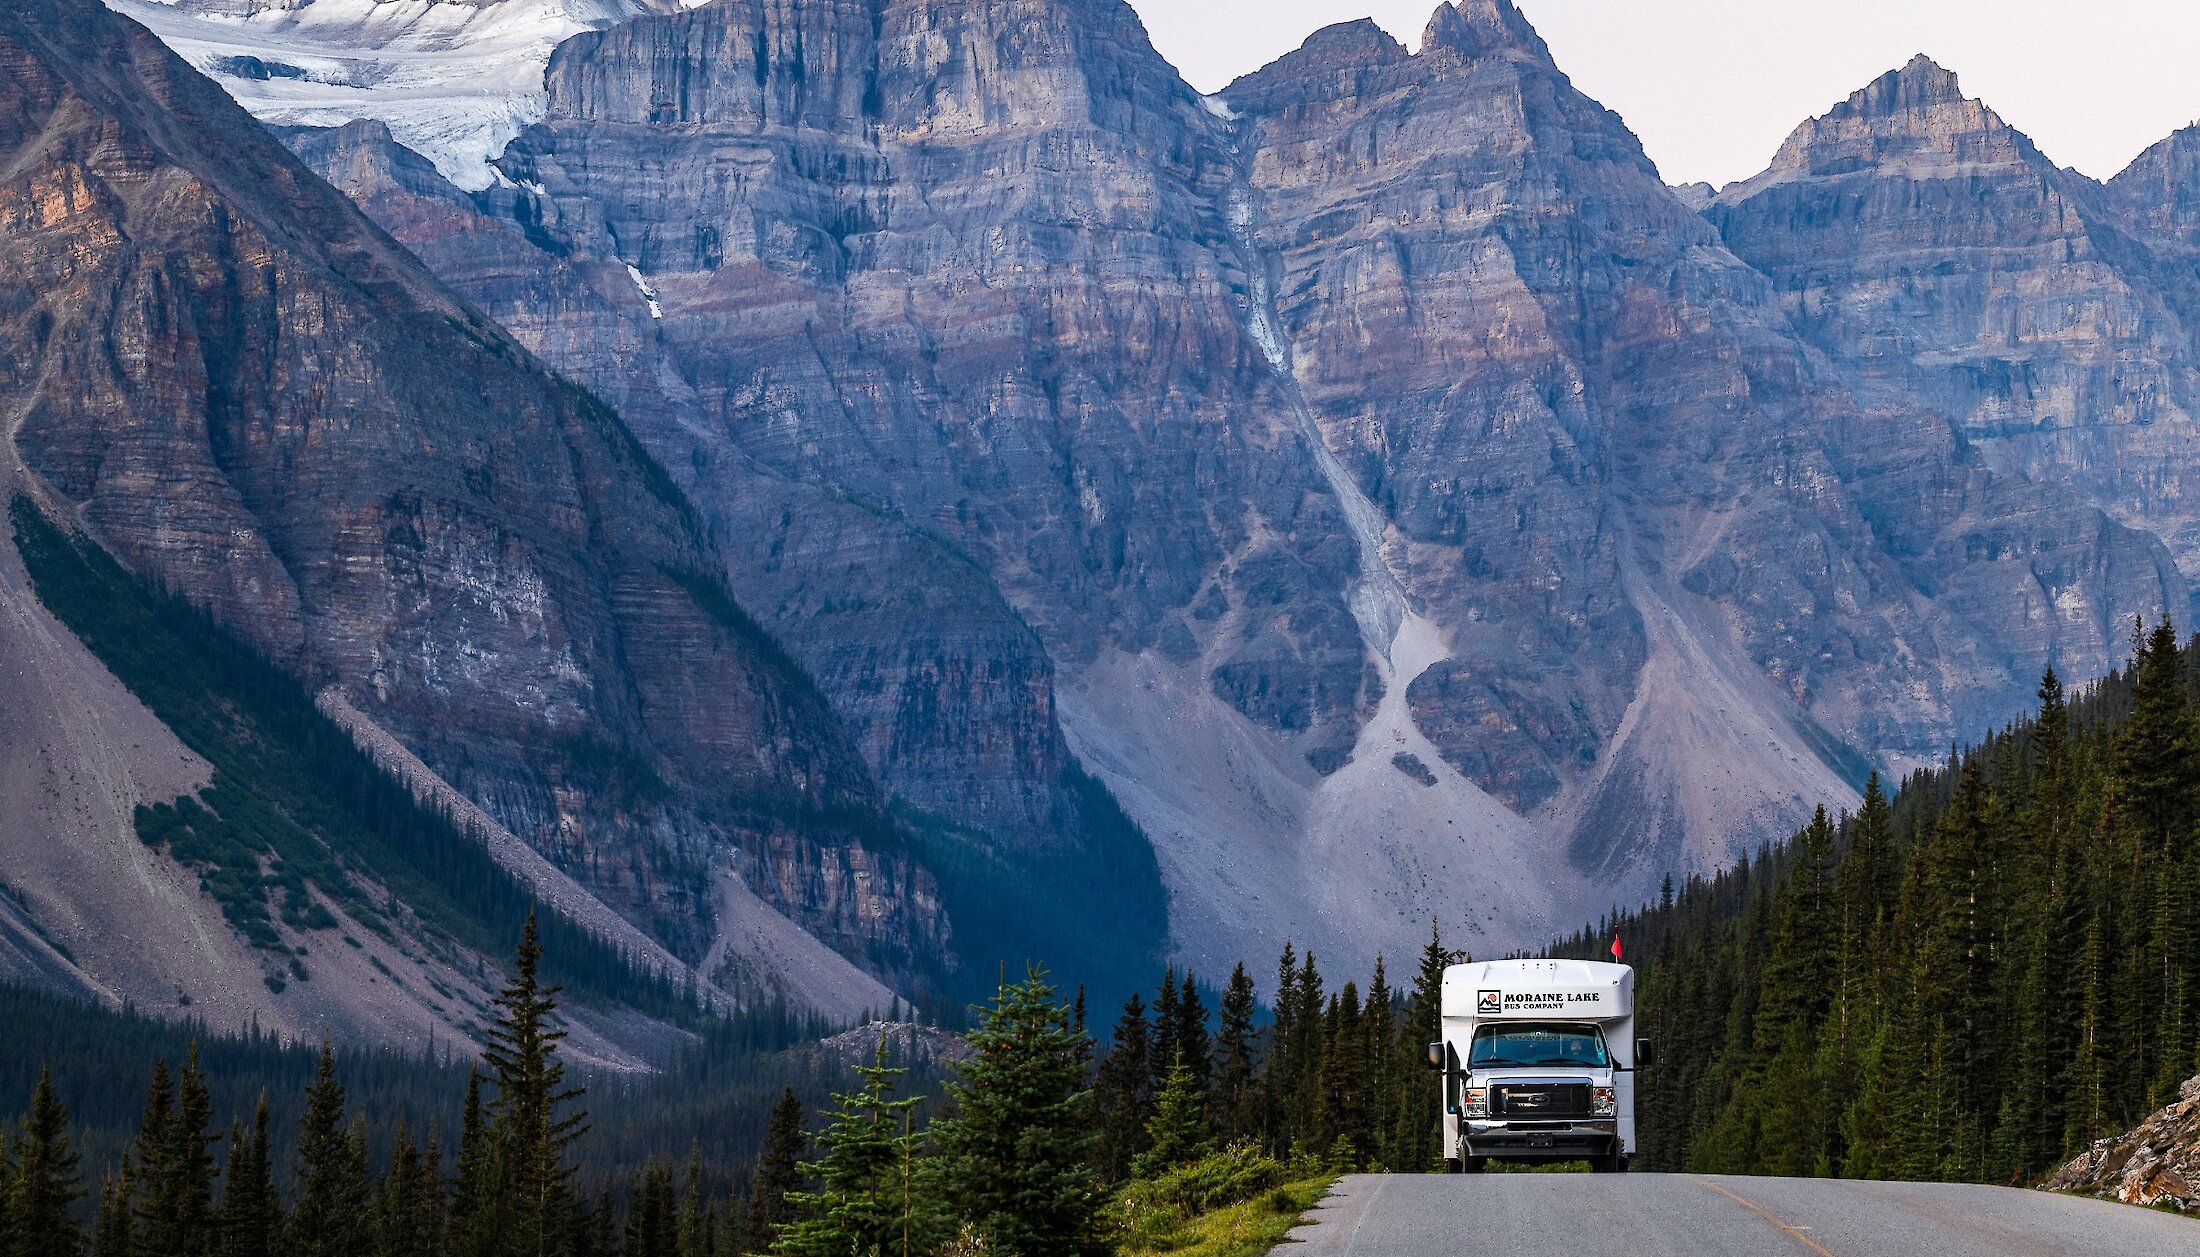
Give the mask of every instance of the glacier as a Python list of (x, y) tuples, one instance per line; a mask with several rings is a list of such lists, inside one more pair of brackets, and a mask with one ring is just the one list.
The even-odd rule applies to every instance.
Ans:
[(573, 35), (651, 13), (696, 6), (705, 0), (105, 0), (109, 8), (144, 25), (265, 123), (332, 127), (359, 119), (380, 119), (398, 141), (430, 158), (445, 177), (469, 191), (484, 189), (498, 178), (489, 163), (521, 129), (544, 116), (544, 72), (553, 48)]

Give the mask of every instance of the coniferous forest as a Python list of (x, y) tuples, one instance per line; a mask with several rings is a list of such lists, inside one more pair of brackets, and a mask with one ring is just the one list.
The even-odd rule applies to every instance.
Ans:
[(1563, 954), (1598, 958), (1616, 931), (1637, 968), (1641, 1032), (1658, 1044), (1637, 1105), (1644, 1166), (1661, 1169), (2022, 1183), (2037, 1181), (2094, 1139), (2127, 1130), (2200, 1069), (2200, 879), (2194, 827), (2200, 815), (2200, 659), (2167, 622), (2134, 630), (2130, 665), (2072, 696), (2051, 669), (2040, 682), (2038, 710), (1887, 794), (1874, 777), (1854, 815), (1819, 817), (1785, 844), (1584, 931), (1561, 946)]
[[(6, 988), (0, 1010), (25, 1030), (0, 1055), (0, 1080), (24, 1106), (0, 1146), (0, 1256), (327, 1253), (664, 1257), (751, 1253), (1094, 1253), (1169, 1247), (1173, 1226), (1220, 1206), (1303, 1209), (1299, 1186), (1347, 1169), (1432, 1170), (1441, 1164), (1434, 1085), (1422, 1063), (1450, 953), (1433, 932), (1401, 984), (1384, 965), (1339, 985), (1288, 944), (1265, 987), (1240, 964), (1220, 985), (1171, 968), (1109, 1018), (1033, 969), (975, 1012), (966, 1056), (945, 1070), (879, 1053), (855, 1067), (813, 1047), (834, 1029), (769, 1007), (689, 1020), (695, 1043), (656, 1078), (569, 1073), (544, 942), (529, 916), (483, 1052), (472, 1062), (290, 1046), (268, 1038), (196, 1040), (194, 1029)], [(1640, 1080), (1638, 1165), (1648, 1169), (2034, 1182), (2093, 1139), (2128, 1128), (2200, 1068), (2200, 843), (2200, 653), (2166, 622), (2134, 632), (2130, 665), (2073, 695), (2048, 671), (2036, 711), (1889, 792), (1873, 777), (1853, 815), (1820, 815), (1787, 841), (1560, 940), (1552, 953), (1600, 959), (1616, 933), (1639, 972), (1640, 1030), (1658, 1049)], [(617, 960), (549, 961), (585, 985), (605, 982)], [(500, 899), (466, 925), (485, 932), (511, 906)]]
[[(268, 1039), (192, 1041), (184, 1028), (11, 991), (6, 997), (54, 1026), (32, 1042), (65, 1055), (38, 1070), (0, 1155), (0, 1254), (209, 1255), (370, 1251), (378, 1257), (562, 1254), (572, 1257), (694, 1257), (699, 1254), (1102, 1253), (1140, 1247), (1201, 1212), (1254, 1200), (1286, 1222), (1313, 1199), (1301, 1185), (1353, 1168), (1427, 1168), (1435, 1162), (1434, 1104), (1411, 1044), (1433, 1035), (1444, 952), (1433, 938), (1409, 990), (1393, 991), (1379, 965), (1363, 999), (1355, 982), (1329, 993), (1313, 958), (1285, 950), (1269, 1017), (1242, 965), (1219, 995), (1169, 970), (1152, 1000), (1133, 995), (1102, 1054), (1088, 1031), (1083, 991), (1066, 998), (1036, 969), (981, 1009), (949, 1078), (890, 1059), (886, 1046), (852, 1071), (788, 1049), (824, 1028), (779, 1015), (737, 1018), (654, 1081), (583, 1080), (562, 1062), (558, 990), (541, 981), (542, 949), (529, 922), (480, 1058), (470, 1063), (301, 1050)], [(756, 1082), (775, 1068), (787, 1080), (763, 1112)], [(122, 1077), (116, 1063), (158, 1051), (147, 1077)], [(684, 1154), (665, 1134), (687, 1133)]]

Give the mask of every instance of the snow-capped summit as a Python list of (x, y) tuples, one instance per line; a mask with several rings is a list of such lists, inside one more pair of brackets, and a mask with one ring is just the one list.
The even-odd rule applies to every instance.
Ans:
[(143, 24), (265, 122), (299, 125), (335, 125), (366, 117), (386, 122), (398, 141), (430, 157), (445, 176), (468, 190), (486, 187), (494, 178), (488, 163), (521, 128), (543, 116), (543, 72), (552, 48), (578, 32), (605, 27), (643, 14), (692, 7), (703, 0), (107, 0), (109, 7)]

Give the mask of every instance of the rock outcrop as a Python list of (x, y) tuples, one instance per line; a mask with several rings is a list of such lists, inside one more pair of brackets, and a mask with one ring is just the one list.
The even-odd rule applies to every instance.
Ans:
[[(2194, 406), (2200, 395), (2193, 340), (2175, 293), (2190, 285), (2134, 234), (2135, 222), (2173, 230), (2174, 196), (2147, 208), (2137, 167), (2117, 197), (2083, 176), (2057, 167), (1982, 102), (1963, 96), (1955, 75), (1921, 55), (1795, 130), (1764, 173), (1724, 190), (1706, 211), (1736, 254), (1772, 279), (1796, 328), (1831, 359), (1861, 405), (1856, 455), (1887, 477), (1889, 510), (1917, 500), (1929, 521), (1953, 520), (1970, 509), (1950, 481), (1972, 479), (1963, 464), (1995, 469), (2037, 486), (2057, 486), (2133, 529), (2163, 538), (2189, 582), (2200, 570), (2200, 485), (2193, 484)], [(2087, 675), (2118, 650), (2134, 605), (2097, 599), (2082, 615), (2056, 610), (2074, 675)], [(2045, 581), (2059, 603), (2075, 572), (2061, 564)], [(1951, 434), (1961, 458), (1918, 463), (1916, 454), (1947, 445)], [(2149, 155), (2168, 164), (2174, 144)], [(2086, 643), (2081, 620), (2097, 619)]]
[(2172, 1207), (2185, 1213), (2200, 1210), (2200, 1076), (2183, 1083), (2178, 1100), (2160, 1109), (2127, 1135), (2102, 1139), (2063, 1167), (2044, 1185), (2051, 1190), (2100, 1196), (2136, 1205)]
[[(1942, 478), (1893, 486), (1873, 467), (1845, 380), (1797, 335), (1775, 287), (1735, 257), (1665, 184), (1617, 117), (1577, 92), (1506, 0), (1470, 0), (1440, 8), (1412, 56), (1367, 22), (1337, 27), (1220, 94), (1244, 135), (1253, 235), (1266, 262), (1293, 375), (1331, 447), (1393, 523), (1401, 579), (1448, 639), (1451, 654), (1412, 682), (1413, 712), (1452, 764), (1565, 836), (1573, 862), (1636, 892), (1652, 869), (1718, 860), (1735, 838), (1783, 829), (1804, 800), (1837, 799), (1860, 758), (1930, 755), (1948, 731), (2016, 703), (2046, 654), (2104, 668), (2116, 643), (2115, 612), (2173, 601), (2184, 587), (2147, 536), (2126, 531), (2055, 489), (1968, 468), (1952, 436), (1921, 425), (1897, 446)], [(2081, 610), (2058, 613), (2052, 599), (2073, 588)]]
[(311, 685), (334, 684), (354, 710), (690, 964), (711, 949), (717, 878), (735, 871), (779, 910), (878, 973), (935, 975), (946, 928), (927, 879), (902, 852), (869, 846), (885, 802), (845, 729), (809, 681), (723, 589), (722, 563), (692, 505), (609, 409), (550, 373), (496, 325), (465, 305), (222, 94), (138, 27), (80, 0), (28, 0), (0, 18), (0, 412), (8, 417), (9, 482), (81, 524), (133, 569), (185, 595)]
[[(1179, 948), (1209, 968), (1296, 938), (1343, 962), (1402, 945), (1433, 912), (1477, 949), (1531, 942), (1558, 919), (1648, 892), (1667, 869), (1707, 868), (1853, 793), (1868, 768), (1909, 765), (2021, 705), (2049, 657), (2074, 676), (2106, 668), (2122, 645), (2121, 615), (2187, 605), (2187, 582), (2146, 517), (2044, 465), (1992, 457), (1969, 430), (1879, 384), (1818, 331), (1777, 264), (1757, 270), (1739, 244), (1744, 190), (1669, 189), (1617, 117), (1573, 89), (1527, 21), (1505, 0), (1443, 4), (1414, 52), (1366, 22), (1342, 24), (1207, 100), (1182, 84), (1116, 0), (720, 2), (573, 38), (550, 61), (545, 115), (500, 157), (504, 185), (470, 197), (430, 186), (378, 135), (293, 140), (450, 283), (549, 361), (612, 401), (698, 502), (725, 546), (730, 582), (814, 673), (885, 789), (999, 847), (1076, 845), (1054, 769), (1073, 746), (1156, 840)], [(1949, 109), (1939, 86), (1896, 84), (1873, 118)], [(1469, 906), (1461, 882), (1507, 888)]]

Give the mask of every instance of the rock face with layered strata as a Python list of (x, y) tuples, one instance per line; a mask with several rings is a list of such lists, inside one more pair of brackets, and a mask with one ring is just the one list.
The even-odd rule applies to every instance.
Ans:
[[(1114, 0), (716, 4), (575, 38), (551, 59), (547, 113), (498, 162), (510, 185), (470, 197), (346, 184), (466, 296), (615, 404), (695, 495), (725, 544), (732, 581), (814, 672), (888, 790), (1004, 840), (1063, 841), (1048, 789), (1066, 737), (1155, 837), (1183, 951), (1220, 964), (1296, 936), (1343, 960), (1416, 936), (1432, 910), (1479, 948), (1531, 939), (1554, 918), (1649, 890), (1667, 868), (1704, 868), (1850, 794), (1869, 764), (1903, 765), (2014, 709), (2049, 656), (2071, 674), (2106, 667), (2121, 641), (2117, 615), (2185, 604), (2185, 579), (2139, 518), (1979, 449), (1929, 409), (1896, 407), (1804, 327), (1783, 280), (1738, 258), (1691, 190), (1669, 190), (1616, 116), (1575, 91), (1522, 16), (1501, 0), (1442, 5), (1415, 53), (1366, 22), (1341, 25), (1207, 101), (1189, 92)], [(1464, 880), (1507, 886), (1494, 904), (1461, 900)]]
[[(2167, 169), (2153, 182), (2164, 195), (2148, 197), (2136, 166), (2117, 195), (2084, 176), (2057, 167), (1982, 102), (1963, 96), (1955, 75), (1921, 55), (1795, 130), (1764, 173), (1724, 190), (1706, 211), (1736, 254), (1773, 279), (1795, 327), (1834, 362), (1859, 402), (1862, 422), (1880, 449), (1905, 450), (1947, 430), (1973, 461), (2041, 485), (2065, 485), (2078, 500), (2166, 540), (2188, 579), (2200, 572), (2200, 520), (2195, 517), (2194, 343), (2179, 293), (2189, 288), (2190, 261), (2158, 256), (2141, 239), (2153, 225), (2170, 232), (2178, 201)], [(2098, 632), (2113, 647), (2122, 626), (2104, 623)], [(2097, 612), (2111, 619), (2134, 608), (2107, 604)], [(2170, 165), (2174, 144), (2152, 154)]]
[[(1390, 517), (1406, 584), (1448, 632), (1452, 653), (1413, 682), (1414, 713), (1449, 758), (1513, 804), (1567, 830), (1574, 861), (1611, 874), (1674, 862), (1684, 834), (1739, 834), (1786, 824), (1797, 801), (1838, 795), (1823, 770), (1855, 771), (1843, 745), (1882, 755), (1929, 755), (1945, 732), (2016, 698), (2043, 653), (2106, 665), (2118, 609), (2159, 606), (2181, 584), (2153, 545), (2050, 486), (2017, 484), (1972, 466), (1947, 432), (1921, 426), (1902, 437), (1902, 457), (1933, 470), (1937, 500), (1912, 503), (1871, 464), (1875, 445), (1842, 376), (1798, 337), (1777, 292), (1667, 187), (1617, 117), (1574, 90), (1520, 14), (1501, 0), (1465, 0), (1439, 9), (1414, 55), (1367, 22), (1337, 27), (1221, 94), (1243, 130), (1251, 216), (1296, 380), (1331, 446)], [(1715, 782), (1721, 764), (1746, 764), (1745, 781)]]
[(872, 850), (851, 821), (885, 805), (850, 736), (809, 682), (723, 592), (722, 563), (694, 509), (610, 410), (547, 371), (495, 324), (455, 299), (420, 264), (145, 31), (78, 0), (35, 0), (0, 17), (0, 251), (0, 406), (9, 417), (10, 481), (79, 521), (132, 568), (179, 591), (312, 685), (337, 684), (355, 707), (591, 889), (693, 963), (711, 947), (716, 878), (738, 872), (779, 910), (881, 972), (912, 975), (933, 967), (946, 930), (924, 876), (902, 855)]

